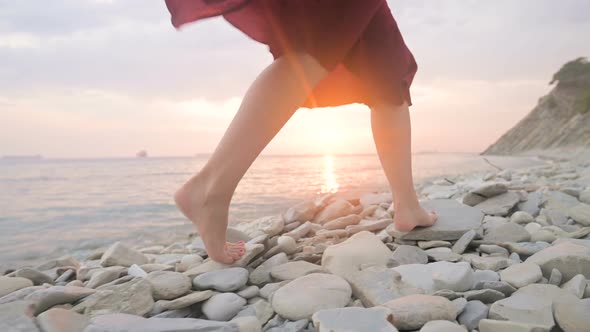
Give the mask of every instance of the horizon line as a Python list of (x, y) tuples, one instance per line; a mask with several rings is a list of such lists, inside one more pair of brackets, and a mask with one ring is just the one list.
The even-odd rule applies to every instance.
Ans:
[[(83, 156), (79, 157), (73, 156), (45, 156), (40, 154), (20, 155), (10, 154), (12, 155), (0, 155), (0, 160), (24, 160), (28, 159), (35, 160), (85, 160), (108, 159), (163, 159), (186, 158), (203, 157), (212, 155), (214, 152), (209, 152), (205, 153), (197, 153), (190, 155), (149, 155), (146, 157), (139, 157), (131, 155), (113, 156)], [(284, 153), (286, 154), (278, 153), (261, 154), (259, 157), (307, 157), (336, 156), (360, 156), (377, 155), (377, 153), (369, 152), (363, 152), (359, 153)], [(412, 152), (412, 155), (435, 154), (481, 154), (481, 151), (447, 151), (428, 150), (422, 151)]]

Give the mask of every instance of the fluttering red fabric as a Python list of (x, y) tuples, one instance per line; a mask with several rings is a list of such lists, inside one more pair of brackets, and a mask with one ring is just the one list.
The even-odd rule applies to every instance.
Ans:
[(406, 102), (411, 106), (410, 87), (417, 69), (416, 61), (405, 43), (397, 24), (385, 0), (165, 0), (172, 17), (172, 24), (177, 28), (185, 24), (209, 17), (222, 15), (227, 21), (256, 41), (266, 44), (275, 59), (293, 52), (306, 52), (314, 58), (331, 73), (315, 87), (303, 106), (310, 107), (336, 106), (353, 103), (363, 103), (371, 106), (380, 103), (392, 103), (396, 105)]

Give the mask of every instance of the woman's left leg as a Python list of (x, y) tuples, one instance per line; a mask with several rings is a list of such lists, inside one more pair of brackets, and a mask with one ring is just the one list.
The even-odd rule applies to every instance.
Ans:
[(414, 187), (412, 172), (411, 137), (411, 125), (408, 105), (404, 103), (403, 105), (381, 104), (371, 108), (371, 124), (373, 136), (379, 157), (393, 194), (395, 215), (394, 222), (396, 229), (403, 232), (407, 232), (418, 226), (432, 226), (436, 220), (436, 215), (425, 211), (419, 204)]
[(283, 55), (263, 71), (248, 90), (237, 113), (214, 152), (204, 167), (179, 189), (175, 196), (176, 203), (185, 216), (195, 224), (203, 240), (210, 258), (219, 262), (230, 264), (243, 254), (243, 247), (236, 251), (236, 245), (226, 243), (226, 232), (228, 220), (228, 210), (232, 196), (240, 180), (260, 153), (307, 98), (313, 87), (329, 73), (310, 55), (303, 53)]

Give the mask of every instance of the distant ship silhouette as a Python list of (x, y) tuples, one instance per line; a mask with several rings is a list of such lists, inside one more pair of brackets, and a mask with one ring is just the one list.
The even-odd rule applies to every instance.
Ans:
[(136, 157), (139, 158), (147, 158), (148, 156), (148, 154), (146, 150), (139, 150), (141, 151), (137, 152)]

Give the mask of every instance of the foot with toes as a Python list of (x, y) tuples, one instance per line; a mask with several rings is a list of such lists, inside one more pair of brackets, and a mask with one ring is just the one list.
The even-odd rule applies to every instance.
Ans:
[(435, 212), (428, 212), (419, 206), (413, 208), (403, 208), (395, 209), (394, 224), (396, 229), (401, 232), (408, 232), (412, 230), (417, 227), (428, 227), (434, 225), (437, 219), (437, 216)]
[(180, 210), (196, 227), (205, 245), (209, 257), (215, 261), (226, 264), (232, 264), (243, 256), (245, 252), (245, 246), (244, 242), (232, 243), (226, 241), (226, 234), (228, 222), (228, 214), (229, 204), (231, 197), (224, 197), (228, 195), (212, 194), (206, 190), (207, 187), (206, 182), (197, 175), (180, 188), (176, 193), (174, 198), (177, 205)]

